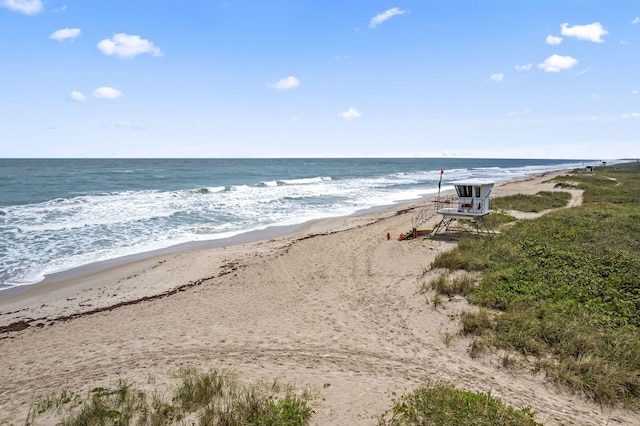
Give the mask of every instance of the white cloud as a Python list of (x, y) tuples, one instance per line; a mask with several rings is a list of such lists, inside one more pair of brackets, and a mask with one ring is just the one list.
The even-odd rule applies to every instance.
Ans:
[(492, 74), (490, 77), (492, 81), (498, 82), (503, 81), (503, 80), (505, 76), (503, 73), (495, 73), (497, 74)]
[(345, 120), (349, 120), (359, 118), (363, 115), (360, 112), (353, 108), (349, 108), (346, 112), (339, 114), (339, 117)]
[(531, 70), (532, 66), (532, 65), (530, 62), (529, 64), (521, 65), (516, 65), (515, 68), (518, 71), (526, 71)]
[(622, 118), (636, 118), (640, 117), (640, 113), (634, 112), (635, 113), (624, 114), (623, 113)]
[(640, 92), (638, 90), (634, 89), (630, 92), (634, 95), (636, 95)]
[(543, 63), (538, 64), (538, 68), (542, 69), (547, 72), (557, 72), (571, 68), (578, 63), (578, 60), (572, 57), (568, 56), (562, 56), (555, 54), (546, 59)]
[(632, 24), (636, 24), (640, 23), (640, 16), (638, 16), (634, 18), (631, 22)]
[(107, 55), (115, 55), (121, 57), (133, 57), (140, 54), (147, 53), (151, 53), (155, 56), (162, 56), (162, 52), (159, 48), (155, 47), (153, 43), (146, 39), (142, 39), (137, 35), (129, 35), (125, 33), (119, 33), (114, 35), (112, 39), (104, 39), (97, 44), (98, 49)]
[(377, 15), (371, 19), (369, 26), (371, 28), (373, 28), (394, 16), (404, 14), (408, 12), (406, 10), (402, 10), (396, 7), (385, 11)]
[(278, 81), (277, 83), (269, 84), (268, 85), (269, 88), (273, 88), (277, 90), (289, 90), (297, 87), (301, 84), (299, 79), (293, 76), (289, 76)]
[(551, 35), (548, 35), (546, 38), (546, 43), (552, 45), (559, 45), (564, 40), (562, 39), (564, 38)]
[(45, 9), (41, 0), (0, 0), (0, 6), (4, 7), (11, 10), (25, 14), (30, 15), (36, 14)]
[(76, 101), (83, 101), (86, 99), (85, 95), (81, 92), (79, 92), (74, 90), (74, 92), (73, 90), (69, 96), (69, 99)]
[(94, 97), (104, 99), (115, 99), (119, 98), (122, 94), (122, 92), (116, 89), (109, 87), (100, 87), (94, 91), (93, 94)]
[(581, 75), (586, 74), (590, 72), (591, 72), (592, 67), (590, 66), (586, 68), (577, 73), (576, 75), (580, 76)]
[(604, 41), (601, 37), (609, 33), (602, 27), (602, 25), (598, 22), (582, 26), (578, 25), (571, 27), (566, 23), (561, 24), (561, 31), (562, 35), (571, 37), (575, 37), (582, 40), (586, 40), (594, 42), (601, 43)]
[(50, 35), (50, 39), (62, 41), (66, 39), (73, 39), (77, 37), (81, 34), (81, 30), (78, 28), (65, 28), (56, 31)]

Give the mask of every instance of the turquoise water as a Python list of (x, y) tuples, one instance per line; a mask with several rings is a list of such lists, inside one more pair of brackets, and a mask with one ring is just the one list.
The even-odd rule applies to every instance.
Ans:
[(168, 247), (181, 243), (220, 239), (273, 226), (294, 225), (315, 219), (348, 215), (364, 209), (415, 199), (437, 192), (440, 170), (444, 170), (443, 189), (448, 189), (447, 181), (471, 177), (482, 177), (499, 181), (539, 172), (579, 167), (594, 161), (570, 160), (418, 158), (402, 159), (372, 159), (4, 159), (0, 159), (0, 287), (30, 284), (42, 280), (45, 275), (96, 262)]

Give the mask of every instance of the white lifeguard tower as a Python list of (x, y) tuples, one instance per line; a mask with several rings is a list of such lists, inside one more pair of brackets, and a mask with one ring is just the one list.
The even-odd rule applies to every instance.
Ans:
[[(455, 206), (445, 207), (441, 207), (441, 203), (438, 199), (437, 212), (442, 215), (442, 219), (432, 232), (434, 235), (441, 230), (449, 231), (453, 223), (458, 220), (464, 220), (469, 222), (474, 226), (476, 231), (480, 234), (493, 232), (486, 224), (484, 217), (492, 212), (490, 209), (490, 196), (494, 182), (486, 179), (478, 178), (450, 182), (449, 184), (454, 185), (457, 195), (457, 201), (452, 201)], [(445, 205), (451, 205), (451, 203), (445, 203)]]

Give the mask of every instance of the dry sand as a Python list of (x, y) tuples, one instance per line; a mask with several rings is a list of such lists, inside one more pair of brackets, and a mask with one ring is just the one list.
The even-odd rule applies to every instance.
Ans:
[[(377, 415), (391, 406), (390, 392), (404, 393), (424, 383), (438, 379), (450, 381), (460, 388), (487, 392), (518, 408), (530, 406), (543, 424), (607, 425), (640, 423), (639, 414), (600, 407), (546, 383), (542, 374), (533, 375), (525, 368), (502, 368), (502, 353), (491, 353), (473, 360), (469, 355), (469, 338), (448, 339), (459, 329), (458, 314), (469, 307), (463, 299), (456, 298), (435, 309), (429, 302), (434, 294), (418, 294), (423, 272), (438, 253), (453, 248), (456, 240), (445, 237), (397, 242), (398, 234), (411, 228), (412, 218), (432, 203), (426, 201), (350, 217), (313, 222), (289, 234), (260, 241), (203, 250), (174, 253), (122, 265), (84, 277), (38, 286), (16, 295), (0, 295), (0, 327), (27, 325), (23, 330), (0, 333), (0, 420), (22, 424), (35, 398), (65, 389), (79, 390), (114, 384), (121, 377), (144, 386), (151, 376), (161, 389), (179, 366), (234, 369), (245, 380), (276, 379), (310, 386), (318, 391), (312, 425), (372, 425)], [(549, 174), (496, 185), (493, 196), (550, 190)], [(572, 204), (580, 203), (580, 194), (576, 191)], [(430, 221), (432, 227), (438, 219), (434, 213)]]

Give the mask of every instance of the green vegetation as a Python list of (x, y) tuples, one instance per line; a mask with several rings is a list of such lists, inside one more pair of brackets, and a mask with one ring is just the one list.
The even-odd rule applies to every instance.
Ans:
[(534, 421), (532, 412), (527, 408), (517, 410), (506, 405), (489, 394), (458, 390), (452, 386), (445, 383), (436, 383), (436, 384), (418, 388), (412, 393), (404, 395), (394, 400), (393, 407), (380, 417), (378, 422), (379, 426), (431, 425), (446, 426), (470, 425), (485, 426), (501, 425), (508, 426), (532, 426), (541, 424)]
[(134, 388), (127, 382), (121, 379), (114, 388), (97, 387), (89, 391), (85, 399), (79, 392), (62, 392), (59, 396), (41, 399), (32, 408), (25, 425), (35, 425), (38, 417), (54, 409), (60, 418), (56, 423), (64, 426), (103, 425), (107, 426), (144, 425), (154, 426), (182, 424), (187, 425), (249, 425), (298, 426), (308, 424), (313, 411), (308, 404), (312, 397), (307, 391), (298, 394), (293, 386), (277, 382), (267, 383), (241, 384), (233, 373), (213, 369), (206, 372), (191, 368), (182, 368), (176, 375), (180, 381), (170, 402), (157, 393)]
[(489, 229), (497, 229), (503, 225), (509, 223), (511, 223), (517, 220), (514, 216), (507, 214), (499, 212), (495, 212), (485, 217), (484, 220), (486, 224)]
[(621, 404), (630, 408), (640, 408), (640, 237), (640, 163), (629, 163), (597, 169), (594, 174), (575, 174), (556, 178), (559, 186), (584, 188), (583, 206), (553, 211), (535, 220), (522, 221), (503, 229), (499, 236), (462, 239), (456, 249), (438, 256), (431, 267), (480, 272), (480, 282), (468, 296), (470, 301), (485, 308), (478, 314), (470, 314), (463, 318), (464, 333), (482, 337), (483, 341), (497, 347), (518, 352), (536, 359), (535, 371), (544, 370), (549, 378), (600, 403)]
[(476, 278), (471, 274), (467, 273), (451, 278), (448, 274), (443, 272), (433, 279), (423, 284), (420, 289), (420, 293), (422, 294), (426, 293), (429, 289), (435, 290), (438, 295), (445, 295), (449, 297), (456, 295), (461, 295), (465, 296), (471, 292), (476, 283)]
[(493, 209), (502, 210), (515, 210), (525, 212), (539, 212), (550, 209), (565, 207), (571, 198), (571, 194), (567, 192), (557, 191), (541, 191), (534, 195), (515, 194), (515, 195), (495, 198), (491, 200), (491, 205)]

